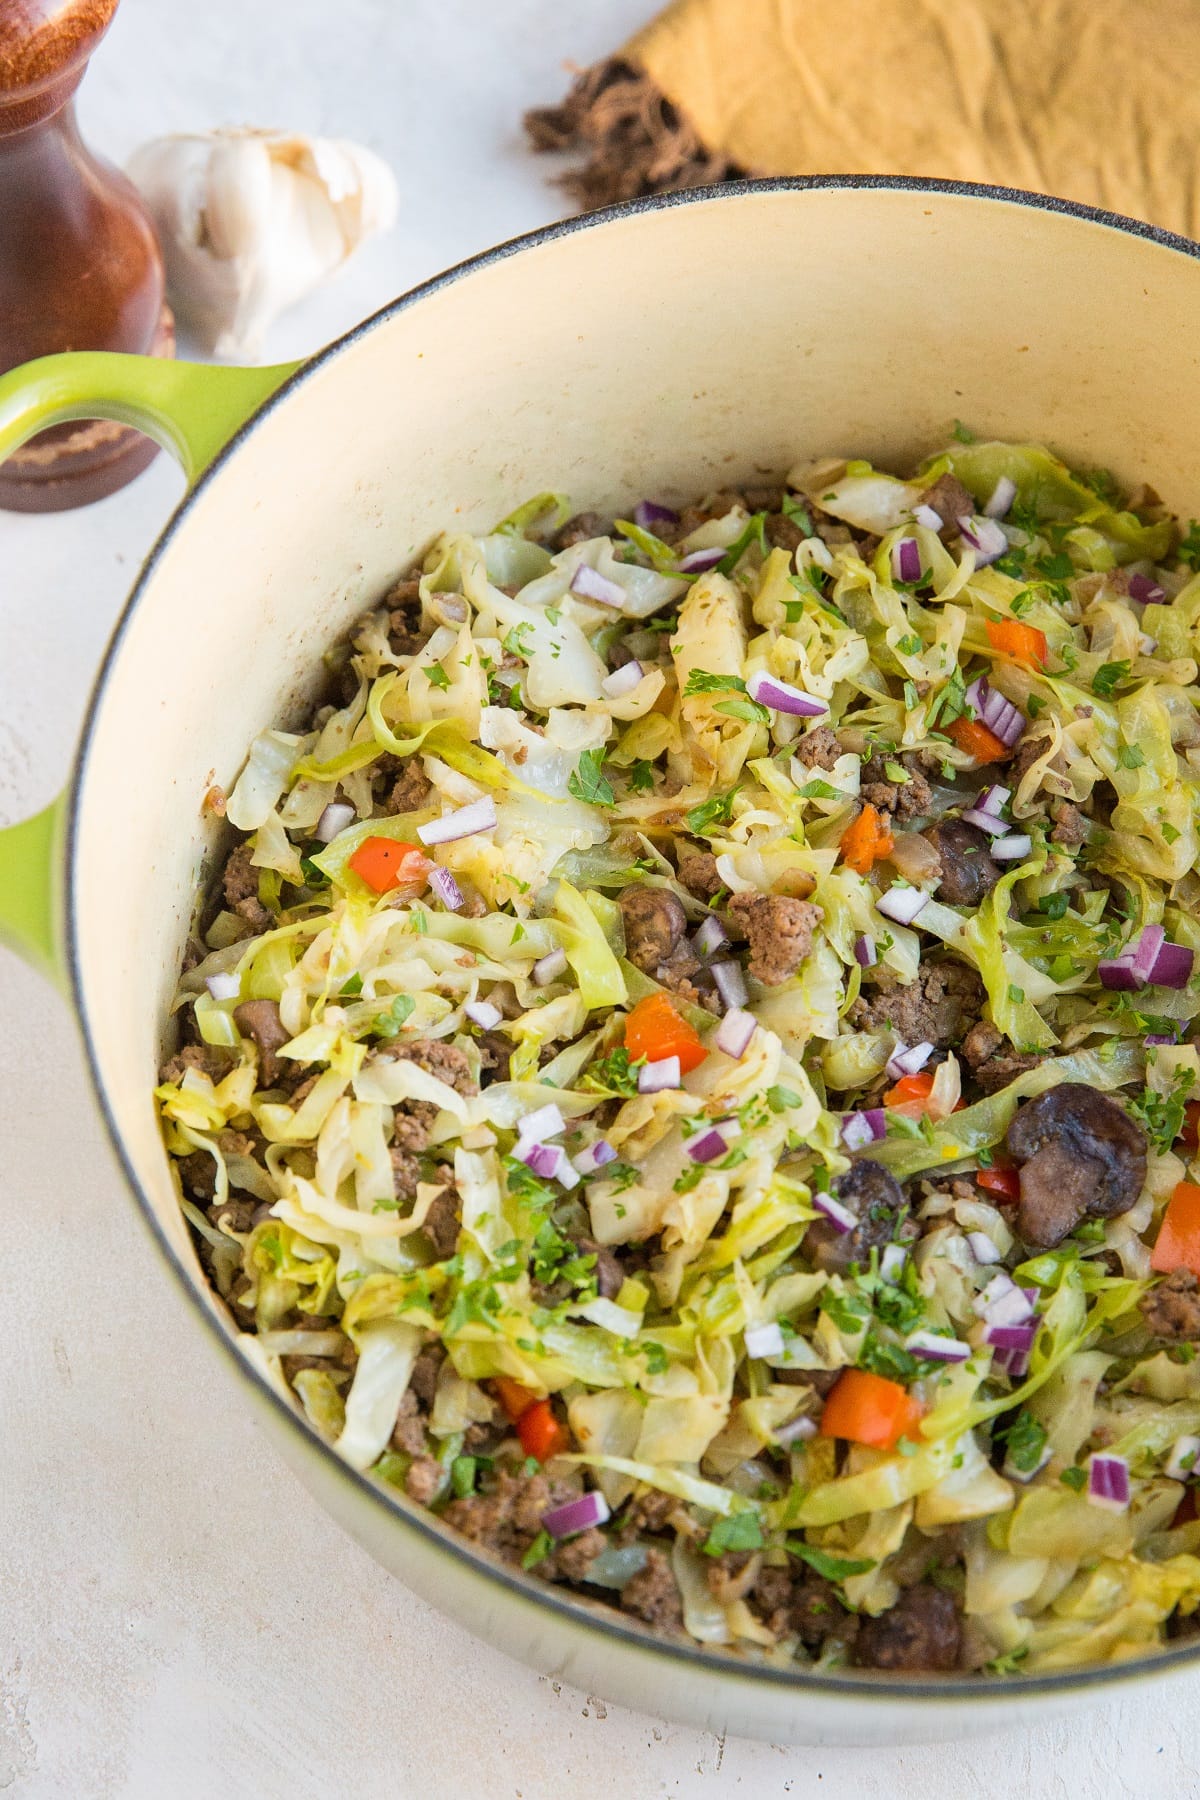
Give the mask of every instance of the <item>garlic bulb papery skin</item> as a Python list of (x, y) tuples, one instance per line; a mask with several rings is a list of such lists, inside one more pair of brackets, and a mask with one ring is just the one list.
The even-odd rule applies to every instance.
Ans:
[(374, 152), (353, 142), (258, 130), (230, 130), (155, 139), (136, 150), (126, 170), (154, 216), (164, 256), (169, 297), (178, 315), (216, 356), (252, 360), (260, 355), (266, 330), (276, 318), (332, 275), (367, 238), (391, 228), (397, 216), (398, 192), (392, 169)]

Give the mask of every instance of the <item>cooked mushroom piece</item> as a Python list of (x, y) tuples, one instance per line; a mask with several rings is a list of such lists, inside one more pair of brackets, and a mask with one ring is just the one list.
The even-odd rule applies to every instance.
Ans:
[(836, 1199), (856, 1215), (859, 1223), (849, 1231), (842, 1231), (830, 1220), (821, 1218), (809, 1225), (801, 1247), (816, 1268), (828, 1273), (846, 1272), (853, 1264), (868, 1265), (871, 1249), (881, 1249), (895, 1238), (897, 1228), (908, 1212), (908, 1203), (897, 1181), (888, 1170), (876, 1162), (866, 1158), (855, 1163), (836, 1183)]
[(1136, 1203), (1147, 1175), (1147, 1141), (1144, 1131), (1114, 1100), (1081, 1083), (1066, 1082), (1025, 1103), (1017, 1111), (1006, 1135), (1007, 1148), (1021, 1166), (1017, 1232), (1033, 1248), (1053, 1248), (1087, 1217), (1108, 1218), (1126, 1211)]

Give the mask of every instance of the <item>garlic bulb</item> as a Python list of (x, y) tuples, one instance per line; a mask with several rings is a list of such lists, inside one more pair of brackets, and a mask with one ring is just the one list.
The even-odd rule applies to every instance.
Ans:
[(360, 243), (394, 224), (399, 199), (392, 170), (373, 152), (353, 142), (255, 130), (220, 130), (155, 139), (136, 150), (127, 169), (155, 219), (163, 250), (169, 296), (177, 313), (218, 356), (252, 359), (260, 353), (265, 332), (277, 316), (312, 291), (346, 261)]

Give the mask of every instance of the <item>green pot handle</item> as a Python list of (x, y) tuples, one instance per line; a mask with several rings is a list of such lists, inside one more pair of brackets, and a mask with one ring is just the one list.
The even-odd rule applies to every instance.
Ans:
[[(0, 462), (44, 428), (67, 422), (103, 418), (134, 426), (176, 456), (191, 486), (250, 417), (302, 364), (294, 363), (258, 368), (212, 366), (103, 352), (76, 352), (41, 358), (0, 376)], [(61, 796), (44, 811), (22, 823), (0, 831), (0, 939), (60, 986), (66, 986), (61, 927), (62, 835), (66, 796)]]

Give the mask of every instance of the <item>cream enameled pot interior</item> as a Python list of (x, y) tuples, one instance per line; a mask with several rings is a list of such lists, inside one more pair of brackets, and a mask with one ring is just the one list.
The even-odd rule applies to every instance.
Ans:
[[(829, 186), (727, 190), (567, 227), (434, 284), (328, 353), (288, 388), (206, 478), (161, 546), (110, 659), (89, 726), (73, 812), (68, 920), (78, 997), (105, 1106), (141, 1192), (171, 1244), (194, 1271), (150, 1101), (166, 1012), (209, 836), (199, 808), (210, 783), (231, 784), (257, 729), (297, 719), (322, 651), (445, 524), (484, 527), (536, 491), (556, 488), (601, 511), (646, 493), (667, 499), (784, 471), (794, 459), (833, 451), (904, 464), (946, 439), (957, 416), (985, 435), (1044, 440), (1072, 459), (1151, 479), (1170, 506), (1195, 513), (1200, 500), (1200, 267), (1184, 247), (1041, 204), (919, 187)], [(678, 1716), (720, 1718), (710, 1675), (560, 1620), (581, 1608), (533, 1606), (477, 1576), (488, 1634), (503, 1637), (506, 1607), (517, 1654), (562, 1666), (606, 1692)], [(334, 1475), (296, 1427), (286, 1437), (313, 1485), (384, 1560), (439, 1594), (469, 1580), (429, 1533), (404, 1532), (360, 1484)], [(770, 1735), (821, 1735), (833, 1714), (865, 1703), (727, 1676), (725, 1723)], [(871, 1698), (869, 1734), (918, 1737), (963, 1728), (962, 1710), (929, 1700), (914, 1728), (911, 1700)]]

